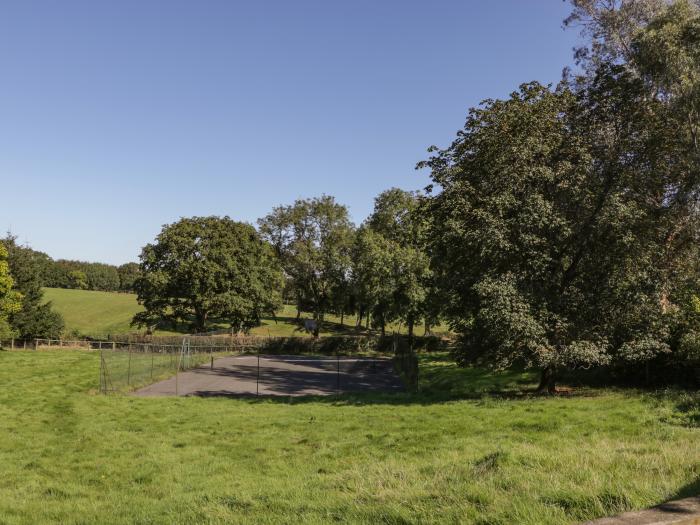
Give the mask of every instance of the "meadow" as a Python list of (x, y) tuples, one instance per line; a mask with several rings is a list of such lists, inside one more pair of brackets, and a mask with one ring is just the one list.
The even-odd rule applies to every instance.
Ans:
[(700, 414), (696, 397), (672, 391), (648, 392), (581, 387), (568, 396), (537, 397), (522, 393), (536, 381), (534, 375), (521, 372), (494, 374), (476, 369), (459, 369), (444, 354), (422, 355), (419, 393), (299, 399), (138, 398), (126, 395), (97, 395), (99, 355), (88, 351), (0, 351), (0, 524), (82, 523), (400, 523), (567, 524), (700, 492)]
[[(122, 334), (139, 331), (129, 325), (134, 315), (143, 309), (137, 302), (135, 294), (125, 293), (53, 288), (44, 288), (45, 301), (51, 301), (54, 307), (64, 318), (66, 335), (86, 336), (96, 338), (105, 338), (111, 334)], [(275, 316), (263, 318), (260, 326), (250, 332), (255, 335), (288, 336), (310, 336), (306, 332), (302, 331), (296, 323), (296, 308), (291, 305), (285, 305)], [(332, 315), (327, 315), (321, 332), (321, 336), (366, 333), (366, 329), (355, 329), (356, 317), (352, 315), (344, 318)], [(156, 335), (173, 335), (187, 332), (188, 327), (183, 326), (178, 330), (157, 330)], [(405, 332), (405, 328), (397, 324), (391, 324), (387, 326), (388, 331)], [(439, 333), (447, 333), (447, 327), (440, 326), (434, 332)], [(226, 324), (222, 323), (212, 328), (227, 328)], [(311, 318), (311, 313), (302, 313), (302, 317)], [(423, 328), (418, 328), (417, 333), (423, 335)]]

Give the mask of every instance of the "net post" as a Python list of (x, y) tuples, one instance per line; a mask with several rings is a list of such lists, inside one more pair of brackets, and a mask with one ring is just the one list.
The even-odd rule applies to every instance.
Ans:
[(129, 345), (128, 357), (128, 361), (127, 380), (127, 386), (130, 386), (130, 382), (131, 362), (131, 356), (132, 354), (131, 345)]

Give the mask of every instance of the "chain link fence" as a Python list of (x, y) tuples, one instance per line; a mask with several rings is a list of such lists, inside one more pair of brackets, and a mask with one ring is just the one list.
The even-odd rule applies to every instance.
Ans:
[[(388, 357), (394, 370), (409, 391), (417, 391), (419, 362), (413, 346), (406, 337), (394, 335), (385, 337), (330, 337), (317, 339), (301, 337), (263, 337), (255, 336), (233, 337), (123, 337), (118, 340), (101, 341), (81, 340), (43, 339), (24, 340), (14, 339), (0, 341), (0, 348), (15, 350), (56, 350), (74, 348), (98, 351), (100, 355), (99, 388), (101, 393), (129, 392), (165, 379), (175, 378), (174, 394), (178, 392), (178, 375), (182, 372), (201, 367), (214, 369), (214, 361), (220, 357), (247, 354), (268, 364), (263, 368), (263, 380), (286, 380), (290, 372), (280, 370), (276, 378), (268, 363), (275, 361), (285, 367), (298, 368), (302, 363), (277, 357), (306, 356), (305, 362), (319, 370), (337, 372), (338, 391), (347, 378), (371, 378), (371, 372), (384, 368)], [(259, 361), (256, 365), (255, 393), (257, 393), (260, 376)], [(307, 359), (316, 355), (319, 360)]]

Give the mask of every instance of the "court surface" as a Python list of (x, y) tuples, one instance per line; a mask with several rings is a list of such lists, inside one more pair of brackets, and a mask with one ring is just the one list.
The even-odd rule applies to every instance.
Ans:
[(174, 377), (137, 390), (134, 395), (145, 396), (253, 396), (257, 395), (277, 396), (329, 395), (352, 392), (399, 392), (404, 390), (403, 384), (395, 372), (391, 359), (384, 358), (330, 357), (304, 356), (241, 355), (215, 359), (212, 367), (208, 365), (181, 373)]

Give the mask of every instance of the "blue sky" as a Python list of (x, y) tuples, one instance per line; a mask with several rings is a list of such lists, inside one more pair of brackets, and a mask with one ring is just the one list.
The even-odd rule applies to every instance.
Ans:
[(20, 1), (4, 1), (0, 7), (0, 166), (0, 226), (53, 257), (120, 263), (136, 260), (142, 246), (153, 239), (163, 225), (184, 216), (217, 214), (252, 222), (275, 206), (326, 192), (348, 206), (358, 224), (371, 210), (376, 193), (393, 186), (416, 190), (428, 184), (427, 174), (413, 170), (431, 144), (447, 146), (463, 123), (468, 109), (486, 98), (503, 97), (525, 81), (557, 82), (579, 35), (560, 26), (569, 6), (561, 0), (414, 1), (154, 1)]

